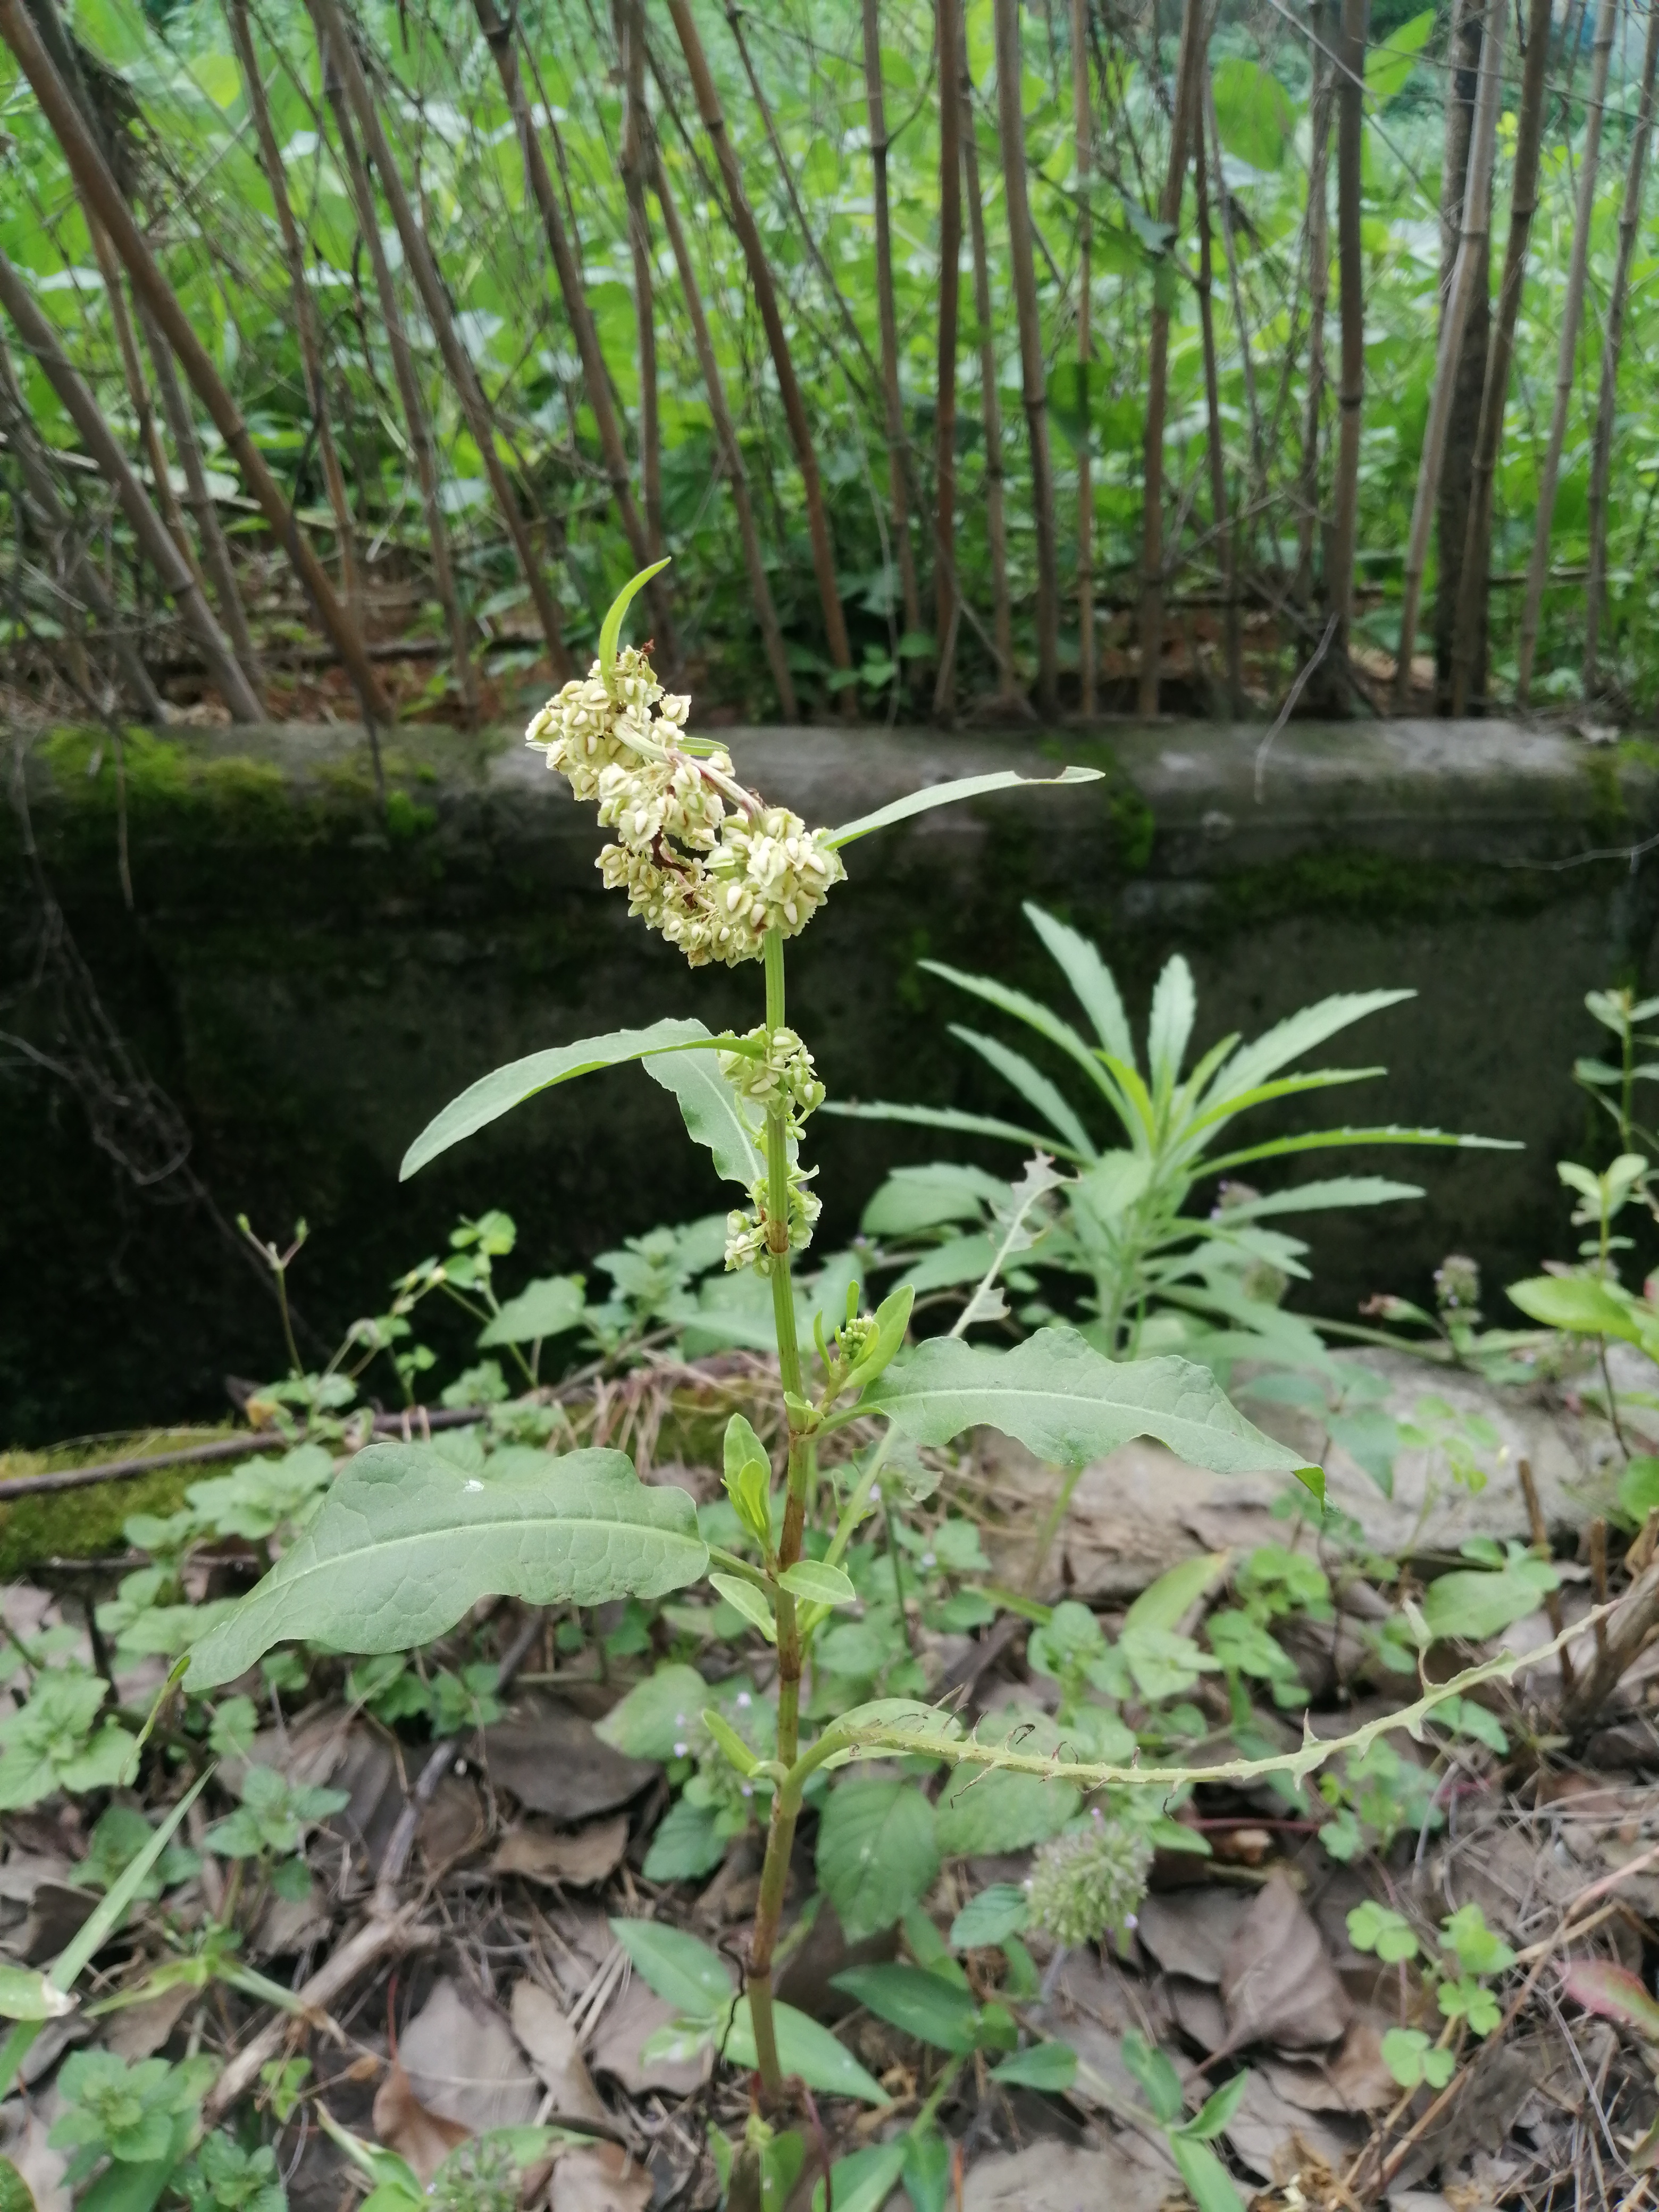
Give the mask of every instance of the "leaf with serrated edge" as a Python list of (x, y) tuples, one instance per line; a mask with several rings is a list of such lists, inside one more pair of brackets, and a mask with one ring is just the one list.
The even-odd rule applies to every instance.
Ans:
[(624, 1454), (588, 1449), (528, 1465), (489, 1482), (465, 1477), (428, 1447), (391, 1443), (371, 1446), (347, 1465), (312, 1524), (234, 1613), (195, 1646), (188, 1682), (192, 1693), (236, 1678), (279, 1641), (305, 1639), (356, 1654), (406, 1650), (442, 1635), (483, 1596), (515, 1596), (530, 1604), (599, 1605), (625, 1595), (654, 1598), (698, 1579), (708, 1565), (691, 1498), (670, 1486), (641, 1486)]
[(699, 1043), (711, 1036), (704, 1023), (692, 1018), (665, 1018), (642, 1029), (618, 1030), (531, 1054), (498, 1068), (474, 1083), (449, 1103), (410, 1145), (400, 1166), (399, 1179), (405, 1182), (436, 1156), (544, 1090), (586, 1073), (640, 1059), (669, 1047)]
[(848, 1942), (857, 1943), (891, 1925), (928, 1893), (939, 1870), (939, 1856), (933, 1842), (933, 1808), (912, 1782), (859, 1778), (843, 1783), (830, 1794), (820, 1820), (816, 1861), (819, 1883), (834, 1905)]
[(864, 836), (926, 811), (1006, 789), (1077, 785), (1102, 779), (1103, 771), (1068, 765), (1058, 776), (1030, 777), (1008, 769), (930, 786), (836, 829), (821, 840), (829, 850), (836, 850)]
[(1106, 1358), (1073, 1329), (1045, 1328), (1011, 1351), (999, 1352), (946, 1338), (933, 1338), (900, 1356), (861, 1402), (860, 1412), (883, 1411), (902, 1433), (920, 1443), (943, 1445), (973, 1426), (987, 1425), (1018, 1438), (1042, 1460), (1059, 1465), (1082, 1465), (1138, 1437), (1152, 1436), (1193, 1464), (1222, 1474), (1298, 1470), (1302, 1456), (1262, 1434), (1236, 1411), (1207, 1370), (1172, 1356), (1119, 1363)]

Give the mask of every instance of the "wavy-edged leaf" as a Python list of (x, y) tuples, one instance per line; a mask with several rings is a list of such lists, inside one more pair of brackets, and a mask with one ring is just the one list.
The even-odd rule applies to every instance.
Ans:
[(644, 1057), (645, 1073), (675, 1096), (689, 1134), (712, 1154), (716, 1170), (721, 1178), (747, 1188), (766, 1174), (765, 1161), (754, 1130), (745, 1117), (738, 1094), (722, 1073), (716, 1051), (681, 1051)]
[(1416, 997), (1415, 990), (1405, 988), (1333, 994), (1301, 1009), (1242, 1048), (1216, 1082), (1207, 1103), (1213, 1103), (1250, 1089), (1345, 1029), (1374, 1013)]
[(1051, 1136), (990, 1117), (975, 1115), (955, 1109), (920, 1107), (885, 1102), (867, 1103), (829, 1101), (818, 1110), (843, 1118), (906, 1124), (1011, 1141), (1030, 1151), (1045, 1150), (1080, 1165), (1087, 1164), (1081, 1156)]
[(1049, 953), (1064, 973), (1080, 1004), (1088, 1014), (1107, 1053), (1128, 1064), (1135, 1065), (1137, 1057), (1129, 1025), (1114, 976), (1094, 944), (1032, 902), (1026, 902), (1022, 909)]
[(1354, 1176), (1323, 1178), (1229, 1206), (1220, 1217), (1220, 1224), (1256, 1220), (1266, 1217), (1330, 1209), (1356, 1207), (1420, 1199), (1425, 1195), (1424, 1188), (1382, 1177)]
[[(785, 2075), (798, 2075), (807, 2087), (822, 2094), (851, 2097), (875, 2105), (888, 2102), (885, 2091), (829, 2029), (793, 2007), (774, 2001), (774, 2026), (781, 2068)], [(758, 2062), (747, 1997), (738, 2002), (725, 2049), (726, 2060), (738, 2068), (753, 2070)]]
[(945, 1444), (972, 1426), (989, 1425), (1017, 1438), (1040, 1458), (1058, 1465), (1083, 1465), (1138, 1436), (1153, 1436), (1190, 1462), (1221, 1473), (1299, 1470), (1301, 1456), (1266, 1436), (1236, 1411), (1207, 1370), (1174, 1357), (1120, 1363), (1109, 1360), (1068, 1326), (1045, 1328), (1009, 1351), (999, 1352), (945, 1338), (933, 1338), (902, 1354), (862, 1403), (860, 1412), (883, 1411), (902, 1433), (923, 1444)]
[(1417, 1146), (1448, 1149), (1519, 1151), (1524, 1149), (1522, 1142), (1443, 1132), (1432, 1128), (1392, 1124), (1364, 1127), (1349, 1126), (1283, 1136), (1205, 1162), (1206, 1174), (1218, 1174), (1267, 1158), (1287, 1157), (1315, 1150), (1364, 1146)]
[(484, 1595), (514, 1595), (530, 1604), (598, 1605), (624, 1595), (654, 1598), (699, 1578), (708, 1563), (690, 1497), (672, 1486), (641, 1485), (625, 1455), (607, 1449), (523, 1456), (507, 1475), (487, 1481), (465, 1475), (428, 1447), (389, 1443), (371, 1446), (349, 1463), (304, 1533), (235, 1612), (193, 1649), (189, 1681), (192, 1692), (234, 1679), (278, 1642), (301, 1638), (356, 1654), (406, 1650), (442, 1635)]
[[(1080, 1119), (1056, 1085), (1025, 1057), (998, 1041), (959, 1024), (951, 1024), (950, 1033), (977, 1054), (1050, 1124), (1075, 1153), (1091, 1162), (1097, 1151)], [(1052, 1150), (1052, 1139), (1042, 1148)]]
[(1189, 965), (1182, 955), (1176, 954), (1165, 963), (1154, 987), (1148, 1027), (1149, 1071), (1157, 1096), (1168, 1099), (1177, 1082), (1196, 1015), (1196, 989)]
[(856, 1944), (892, 1925), (927, 1893), (939, 1871), (933, 1806), (913, 1781), (860, 1778), (845, 1781), (828, 1795), (820, 1820), (816, 1861), (818, 1881), (835, 1908), (847, 1941)]
[(1074, 786), (1102, 779), (1102, 771), (1069, 765), (1057, 776), (1027, 776), (1011, 770), (999, 771), (927, 787), (836, 829), (823, 840), (828, 849), (837, 850), (858, 838), (921, 813), (1009, 788)]
[(545, 1089), (587, 1073), (634, 1060), (670, 1047), (694, 1044), (711, 1036), (706, 1024), (693, 1018), (670, 1018), (641, 1029), (622, 1030), (533, 1054), (495, 1069), (459, 1094), (430, 1121), (405, 1152), (399, 1171), (399, 1181), (406, 1181), (438, 1155)]

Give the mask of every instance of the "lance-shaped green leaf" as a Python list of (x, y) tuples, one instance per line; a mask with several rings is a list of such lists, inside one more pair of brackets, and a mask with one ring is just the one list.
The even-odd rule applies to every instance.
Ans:
[(605, 617), (600, 630), (598, 655), (604, 680), (608, 689), (619, 645), (622, 624), (631, 600), (656, 575), (670, 563), (670, 557), (663, 558), (636, 573), (617, 595)]
[(1029, 777), (1009, 769), (960, 779), (921, 789), (837, 829), (822, 841), (828, 848), (835, 851), (864, 836), (921, 813), (1005, 789), (1075, 785), (1102, 779), (1102, 771), (1069, 765), (1056, 777)]
[(973, 1426), (990, 1426), (1018, 1439), (1040, 1458), (1056, 1465), (1079, 1466), (1139, 1436), (1154, 1437), (1189, 1462), (1222, 1474), (1302, 1469), (1301, 1456), (1263, 1434), (1236, 1411), (1207, 1370), (1172, 1356), (1122, 1363), (1109, 1360), (1069, 1327), (1044, 1328), (1009, 1352), (992, 1351), (948, 1338), (933, 1338), (902, 1355), (864, 1399), (859, 1411), (884, 1413), (902, 1433), (920, 1443), (942, 1445)]
[(617, 1030), (526, 1056), (483, 1076), (453, 1099), (432, 1120), (408, 1149), (400, 1168), (400, 1180), (407, 1180), (439, 1154), (547, 1088), (590, 1072), (640, 1059), (665, 1048), (699, 1043), (711, 1036), (705, 1024), (693, 1018), (665, 1018), (642, 1029)]
[(195, 1646), (188, 1683), (193, 1692), (234, 1679), (278, 1642), (302, 1638), (356, 1654), (407, 1650), (444, 1633), (483, 1596), (511, 1595), (532, 1604), (597, 1605), (626, 1595), (654, 1598), (699, 1578), (708, 1565), (691, 1498), (673, 1487), (641, 1486), (624, 1454), (588, 1449), (555, 1458), (516, 1457), (512, 1473), (487, 1481), (464, 1474), (428, 1446), (385, 1443), (368, 1448), (347, 1466), (305, 1533), (232, 1615)]
[(710, 1051), (679, 1051), (645, 1058), (645, 1073), (676, 1097), (686, 1127), (693, 1140), (709, 1151), (720, 1176), (746, 1189), (766, 1174), (766, 1163), (755, 1130), (744, 1113), (738, 1093), (721, 1072), (717, 1052)]

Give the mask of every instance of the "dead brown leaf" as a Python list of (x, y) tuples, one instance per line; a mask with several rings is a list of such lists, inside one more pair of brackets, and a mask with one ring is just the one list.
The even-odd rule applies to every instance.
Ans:
[(1357, 2019), (1351, 2021), (1340, 2049), (1328, 2060), (1295, 2062), (1270, 2057), (1263, 2062), (1263, 2071), (1279, 2095), (1301, 2111), (1369, 2113), (1386, 2109), (1399, 2096), (1398, 2086), (1382, 2059), (1380, 2032), (1370, 2021)]
[(159, 1996), (123, 2008), (115, 2014), (102, 2040), (106, 2048), (129, 2063), (152, 2056), (161, 2049), (184, 2015), (204, 1998), (202, 1990), (181, 1984)]
[(539, 2093), (504, 2016), (470, 1987), (447, 1978), (437, 1981), (424, 2008), (403, 2032), (398, 2054), (422, 2103), (472, 2132), (530, 2123), (539, 2101)]
[(599, 1740), (590, 1723), (567, 1705), (526, 1694), (509, 1718), (485, 1730), (483, 1741), (492, 1782), (507, 1790), (526, 1807), (572, 1826), (625, 1804), (657, 1778), (660, 1769), (653, 1762), (628, 1759)]
[(1293, 2049), (1310, 2049), (1334, 2043), (1342, 2035), (1352, 2014), (1352, 2003), (1341, 1984), (1316, 1927), (1287, 1876), (1277, 1871), (1257, 1893), (1227, 1948), (1220, 1981), (1231, 2048), (1264, 2040)]
[(1218, 1986), (1230, 1946), (1251, 1906), (1248, 1893), (1216, 1883), (1170, 1893), (1148, 1894), (1137, 1914), (1137, 1934), (1147, 1951), (1165, 1972), (1196, 1981)]
[(694, 2060), (642, 2062), (640, 2054), (646, 2039), (675, 2016), (674, 2008), (635, 1978), (609, 2008), (599, 2030), (589, 2045), (588, 2057), (594, 2073), (612, 2075), (630, 2094), (638, 2095), (649, 2088), (682, 2096), (700, 2087), (712, 2069), (712, 2051), (707, 2048)]
[(1080, 2212), (1080, 2208), (1109, 2208), (1109, 2212), (1156, 2212), (1170, 2188), (1168, 2177), (1155, 2168), (1142, 2166), (1117, 2154), (1083, 2148), (1051, 2139), (1033, 2142), (1018, 2152), (981, 2157), (968, 2169), (962, 2199), (963, 2212)]
[(380, 2142), (404, 2158), (425, 2185), (453, 2148), (469, 2139), (473, 2131), (463, 2124), (430, 2111), (421, 2102), (403, 2065), (394, 2062), (375, 2095), (372, 2122)]
[(605, 2118), (607, 2112), (595, 2089), (580, 2052), (574, 2030), (554, 1996), (537, 1984), (524, 1978), (514, 1989), (511, 2008), (512, 2027), (545, 2089), (551, 2094), (554, 2111), (565, 2117)]
[(605, 1880), (621, 1861), (628, 1839), (628, 1816), (620, 1814), (575, 1831), (562, 1832), (544, 1822), (530, 1819), (507, 1831), (491, 1860), (490, 1871), (495, 1874), (517, 1874), (532, 1881), (580, 1887), (592, 1887)]
[(429, 1872), (436, 1874), (456, 1863), (483, 1841), (487, 1828), (479, 1794), (471, 1782), (452, 1774), (444, 1778), (422, 1814), (416, 1832), (416, 1840)]
[(550, 2197), (551, 2212), (645, 2212), (653, 2193), (651, 2176), (619, 2146), (606, 2142), (563, 2153), (554, 2166)]

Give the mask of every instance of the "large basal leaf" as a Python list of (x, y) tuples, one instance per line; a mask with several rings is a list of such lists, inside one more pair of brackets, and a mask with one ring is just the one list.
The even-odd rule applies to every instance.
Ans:
[[(876, 2105), (887, 2102), (885, 2091), (828, 2028), (789, 2005), (775, 2001), (773, 2008), (775, 2033), (781, 2070), (785, 2076), (796, 2075), (810, 2088), (824, 2094), (851, 2097)], [(748, 1998), (739, 2001), (724, 2049), (727, 2062), (740, 2069), (753, 2069), (758, 2063)]]
[(870, 833), (926, 811), (1005, 789), (1074, 785), (1101, 780), (1103, 771), (1069, 765), (1058, 776), (1029, 777), (1008, 769), (930, 786), (836, 829), (822, 841), (829, 849), (836, 850)]
[(666, 1018), (642, 1029), (622, 1030), (534, 1054), (500, 1067), (474, 1083), (444, 1107), (409, 1147), (400, 1167), (400, 1180), (407, 1180), (433, 1158), (544, 1090), (586, 1073), (633, 1060), (669, 1047), (695, 1043), (711, 1036), (705, 1024), (696, 1019)]
[(1212, 76), (1217, 128), (1225, 151), (1261, 172), (1278, 170), (1295, 131), (1296, 113), (1288, 95), (1277, 79), (1258, 64), (1243, 56), (1228, 56), (1216, 62)]
[(1484, 1642), (1539, 1609), (1559, 1584), (1559, 1576), (1546, 1562), (1523, 1556), (1493, 1571), (1480, 1569), (1456, 1570), (1437, 1578), (1425, 1592), (1421, 1605), (1423, 1617), (1433, 1638), (1455, 1638), (1472, 1643)]
[(1040, 1458), (1060, 1466), (1082, 1465), (1137, 1437), (1153, 1436), (1191, 1463), (1223, 1474), (1302, 1468), (1301, 1456), (1263, 1434), (1236, 1411), (1207, 1370), (1174, 1357), (1119, 1363), (1109, 1360), (1068, 1327), (1044, 1328), (1009, 1352), (997, 1352), (946, 1338), (933, 1338), (899, 1357), (863, 1401), (860, 1410), (884, 1412), (901, 1432), (920, 1443), (942, 1445), (973, 1426), (988, 1425), (1017, 1438)]
[(482, 1597), (509, 1595), (532, 1604), (598, 1605), (628, 1595), (653, 1598), (698, 1579), (708, 1565), (691, 1498), (673, 1487), (641, 1486), (624, 1454), (594, 1449), (515, 1466), (511, 1474), (488, 1481), (465, 1475), (428, 1447), (391, 1443), (369, 1447), (349, 1464), (306, 1532), (238, 1609), (194, 1649), (189, 1680), (192, 1692), (236, 1678), (277, 1642), (301, 1638), (356, 1654), (406, 1650), (442, 1634)]
[(861, 1778), (844, 1782), (830, 1794), (821, 1818), (817, 1850), (818, 1882), (833, 1904), (848, 1941), (856, 1944), (892, 1925), (929, 1891), (939, 1870), (933, 1806), (914, 1781)]

